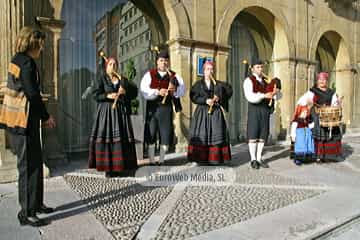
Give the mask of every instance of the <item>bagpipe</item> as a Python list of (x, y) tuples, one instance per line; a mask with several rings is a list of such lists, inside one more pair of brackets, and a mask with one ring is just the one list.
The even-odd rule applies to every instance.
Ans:
[[(264, 89), (264, 93), (272, 93), (274, 96), (279, 88), (280, 91), (281, 89), (281, 81), (279, 78), (275, 77), (271, 77), (264, 73), (262, 73), (263, 79), (265, 83)], [(271, 110), (271, 112), (274, 112), (276, 108), (276, 100), (272, 98), (270, 99), (265, 99), (268, 105)], [(247, 60), (243, 60), (243, 64), (247, 65), (246, 72), (245, 76), (250, 77), (252, 76), (251, 67), (248, 63)], [(268, 62), (264, 63), (267, 64), (268, 64)]]
[[(266, 83), (265, 91), (266, 93), (270, 92), (274, 94), (272, 95), (275, 95), (277, 91), (277, 89), (281, 90), (281, 81), (279, 78), (275, 77), (272, 78), (267, 75), (263, 73), (263, 78)], [(268, 106), (273, 110), (275, 110), (276, 102), (276, 100), (272, 98), (269, 100), (268, 101)]]
[(167, 67), (166, 71), (169, 77), (169, 84), (167, 92), (167, 94), (163, 97), (162, 104), (165, 104), (168, 96), (170, 92), (170, 94), (174, 91), (171, 89), (176, 89), (176, 88), (179, 84), (177, 78), (176, 80), (175, 74), (173, 74)]

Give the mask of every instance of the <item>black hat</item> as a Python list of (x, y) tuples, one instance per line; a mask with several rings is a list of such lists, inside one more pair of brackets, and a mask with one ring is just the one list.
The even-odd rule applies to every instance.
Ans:
[(262, 60), (258, 59), (254, 59), (251, 61), (251, 65), (249, 66), (253, 67), (255, 65), (263, 65), (264, 63)]
[(169, 59), (169, 54), (167, 50), (165, 49), (162, 50), (161, 49), (157, 57), (158, 58), (162, 58)]

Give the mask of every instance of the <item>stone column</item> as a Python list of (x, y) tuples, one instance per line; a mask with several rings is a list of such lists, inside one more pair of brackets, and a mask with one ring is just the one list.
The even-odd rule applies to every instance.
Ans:
[(174, 123), (175, 128), (176, 144), (176, 152), (185, 152), (187, 148), (188, 140), (187, 142), (188, 131), (190, 123), (191, 109), (190, 105), (191, 103), (189, 97), (189, 90), (191, 87), (191, 56), (192, 52), (190, 47), (181, 45), (178, 41), (174, 41), (169, 44), (170, 58), (170, 62), (171, 68), (181, 76), (184, 80), (186, 91), (185, 95), (181, 98), (181, 102), (183, 109), (181, 112), (175, 114)]
[[(0, 16), (0, 49), (1, 53), (0, 58), (0, 104), (2, 103), (3, 97), (1, 93), (1, 88), (6, 86), (8, 71), (8, 65), (12, 56), (14, 53), (14, 43), (17, 35), (20, 30), (24, 25), (24, 0), (15, 0), (13, 1), (0, 1), (0, 8), (2, 9), (2, 13)], [(17, 161), (16, 157), (8, 148), (7, 139), (5, 131), (0, 129), (0, 183), (16, 181), (18, 175), (17, 170)]]
[(307, 86), (308, 86), (307, 88), (309, 89), (314, 85), (315, 81), (316, 64), (315, 62), (310, 62), (308, 68), (308, 79)]
[[(47, 44), (43, 53), (43, 61), (41, 63), (41, 76), (44, 88), (43, 87), (43, 92), (49, 94), (50, 96), (48, 100), (47, 108), (50, 115), (54, 116), (58, 127), (61, 124), (58, 113), (59, 109), (58, 89), (59, 77), (59, 41), (61, 34), (61, 32), (65, 24), (64, 21), (51, 18), (37, 17), (36, 19), (41, 27), (47, 32), (47, 37), (46, 42)], [(68, 162), (63, 150), (64, 148), (59, 137), (58, 128), (53, 129), (43, 129), (43, 148), (44, 160), (51, 165), (51, 162), (59, 160), (66, 162)]]
[(342, 111), (343, 117), (343, 121), (346, 125), (350, 125), (352, 122), (352, 116), (354, 105), (354, 81), (353, 83), (354, 73), (350, 70), (352, 69), (337, 69), (336, 72), (336, 91), (338, 95), (339, 96), (343, 96), (343, 107)]
[[(13, 54), (14, 42), (18, 33), (23, 26), (28, 25), (35, 25), (35, 16), (39, 15), (52, 13), (52, 9), (56, 11), (54, 13), (59, 17), (61, 10), (62, 0), (51, 1), (46, 5), (47, 2), (22, 0), (14, 0), (10, 1), (0, 1), (0, 8), (4, 11), (0, 16), (1, 23), (0, 28), (0, 42), (1, 40), (0, 49), (1, 53), (0, 60), (0, 85), (6, 83), (8, 64)], [(6, 179), (16, 180), (17, 177), (16, 158), (10, 151), (6, 149), (6, 136), (4, 131), (0, 131), (0, 144), (1, 142), (0, 152), (2, 160), (2, 166), (0, 170), (0, 182), (3, 179), (10, 181)], [(46, 59), (45, 63), (50, 64), (52, 62), (47, 62), (48, 58), (44, 58)], [(54, 56), (57, 55), (57, 42), (56, 45), (56, 50)], [(47, 174), (47, 170), (45, 166), (45, 177)], [(54, 8), (50, 5), (48, 4), (54, 4)], [(54, 65), (49, 68), (52, 69)], [(7, 176), (10, 175), (10, 178)]]
[(360, 69), (360, 63), (354, 64), (355, 67), (353, 77), (354, 88), (353, 92), (354, 96), (354, 104), (352, 118), (351, 127), (356, 129), (359, 133), (360, 131), (360, 85), (359, 72), (355, 69)]
[(218, 79), (222, 81), (228, 81), (228, 64), (227, 64), (229, 53), (229, 48), (227, 47), (223, 47), (223, 48), (218, 50), (216, 56), (216, 67), (215, 72), (216, 70), (216, 79)]
[(279, 137), (283, 139), (288, 139), (285, 137), (289, 135), (289, 126), (292, 115), (294, 110), (295, 102), (295, 86), (296, 66), (295, 61), (288, 59), (278, 59), (274, 61), (274, 76), (275, 76), (281, 79), (282, 87), (282, 98), (277, 103), (276, 115), (278, 116), (279, 120), (278, 125), (279, 123)]
[(297, 61), (296, 66), (296, 70), (295, 89), (295, 106), (297, 101), (309, 88), (308, 75), (308, 63), (307, 63), (303, 61)]

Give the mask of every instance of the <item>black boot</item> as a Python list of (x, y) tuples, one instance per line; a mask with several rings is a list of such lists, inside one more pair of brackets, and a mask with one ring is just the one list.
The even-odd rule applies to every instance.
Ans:
[(259, 169), (260, 167), (260, 165), (258, 161), (254, 160), (253, 159), (250, 163), (251, 167), (254, 169)]
[(266, 162), (262, 161), (259, 162), (259, 163), (262, 168), (269, 168), (269, 166)]
[(21, 226), (28, 225), (35, 227), (38, 227), (47, 225), (51, 222), (46, 220), (38, 218), (36, 215), (30, 216), (26, 216), (19, 212), (18, 215), (18, 219)]
[(54, 208), (48, 207), (46, 205), (42, 204), (36, 211), (36, 213), (43, 213), (47, 214), (52, 213), (54, 212)]

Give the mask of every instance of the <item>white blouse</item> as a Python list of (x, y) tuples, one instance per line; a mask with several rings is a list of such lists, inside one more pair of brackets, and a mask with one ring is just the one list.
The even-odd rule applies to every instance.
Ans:
[[(149, 70), (143, 77), (140, 84), (140, 90), (143, 96), (146, 100), (154, 100), (159, 94), (159, 90), (150, 88), (151, 80), (151, 76)], [(185, 89), (184, 81), (181, 76), (180, 76), (176, 73), (174, 77), (178, 80), (179, 85), (177, 87), (175, 93), (174, 91), (174, 96), (177, 98), (181, 97), (185, 95), (186, 87)], [(159, 75), (163, 77), (167, 72), (164, 72), (158, 71)]]
[[(313, 102), (314, 94), (313, 92), (309, 90), (301, 97), (299, 99), (297, 103), (297, 105), (305, 106), (306, 105), (310, 103), (312, 104)], [(339, 98), (335, 92), (332, 97), (331, 104), (331, 106), (340, 106), (341, 104), (341, 102)]]
[[(251, 103), (255, 103), (255, 104), (260, 102), (265, 98), (265, 94), (263, 93), (258, 92), (256, 93), (253, 92), (253, 85), (251, 80), (249, 77), (244, 80), (243, 88), (244, 90), (245, 98)], [(276, 91), (278, 92), (274, 95), (273, 99), (277, 100), (281, 99), (282, 95), (283, 94), (279, 91)], [(257, 78), (255, 79), (261, 83), (264, 80), (257, 75), (258, 74), (252, 74)]]

